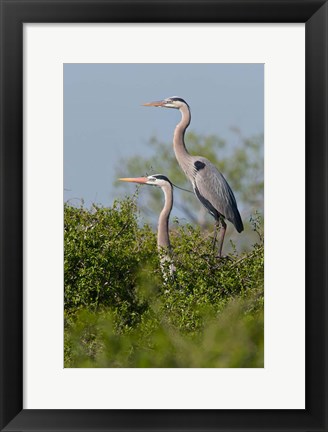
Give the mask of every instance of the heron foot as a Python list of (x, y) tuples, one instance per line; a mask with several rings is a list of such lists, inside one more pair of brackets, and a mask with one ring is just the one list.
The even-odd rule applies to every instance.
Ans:
[(218, 255), (215, 257), (219, 260), (226, 261), (233, 261), (233, 259), (229, 256)]

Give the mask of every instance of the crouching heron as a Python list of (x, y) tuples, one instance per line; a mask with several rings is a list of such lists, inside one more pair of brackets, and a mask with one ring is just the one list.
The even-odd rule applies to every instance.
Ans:
[(158, 219), (157, 244), (161, 259), (161, 267), (164, 278), (167, 278), (167, 266), (169, 269), (169, 274), (172, 276), (175, 270), (172, 260), (172, 251), (169, 234), (169, 219), (173, 204), (173, 185), (167, 177), (161, 174), (155, 174), (147, 177), (129, 178), (120, 178), (121, 181), (150, 185), (159, 187), (162, 189), (164, 196), (164, 205)]

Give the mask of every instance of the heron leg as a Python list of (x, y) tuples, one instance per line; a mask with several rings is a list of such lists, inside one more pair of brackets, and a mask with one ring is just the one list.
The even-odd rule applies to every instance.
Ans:
[(225, 234), (227, 225), (222, 217), (221, 216), (219, 221), (218, 221), (216, 225), (218, 226), (221, 225), (220, 227), (218, 247), (218, 257), (222, 257), (222, 251)]
[(218, 231), (220, 230), (220, 222), (221, 221), (217, 220), (216, 219), (214, 228), (213, 245), (213, 252), (216, 248), (216, 244), (218, 235)]

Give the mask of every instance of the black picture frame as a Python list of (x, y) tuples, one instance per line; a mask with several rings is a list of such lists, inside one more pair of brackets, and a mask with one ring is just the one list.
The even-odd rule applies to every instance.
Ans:
[[(328, 106), (327, 102), (328, 76), (328, 1), (318, 0), (194, 0), (161, 1), (61, 0), (0, 0), (1, 8), (1, 191), (1, 279), (0, 378), (1, 388), (0, 427), (2, 431), (195, 431), (328, 431), (327, 405), (327, 349), (328, 345), (327, 318), (327, 151)], [(23, 23), (105, 23), (109, 22), (198, 23), (228, 22), (249, 23), (306, 23), (306, 286), (306, 409), (302, 410), (29, 410), (23, 409), (23, 177)], [(294, 216), (288, 215), (284, 219), (284, 224), (291, 224)]]

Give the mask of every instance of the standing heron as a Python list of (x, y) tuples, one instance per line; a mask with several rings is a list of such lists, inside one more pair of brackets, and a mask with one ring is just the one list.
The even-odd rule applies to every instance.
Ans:
[(131, 182), (156, 186), (162, 189), (164, 196), (164, 206), (160, 214), (158, 221), (157, 244), (158, 249), (161, 255), (161, 268), (165, 278), (166, 276), (166, 271), (164, 263), (169, 261), (169, 272), (171, 276), (176, 271), (171, 258), (172, 250), (169, 235), (169, 219), (173, 204), (173, 185), (169, 179), (165, 176), (160, 174), (155, 174), (147, 177), (131, 178), (120, 178), (119, 180), (127, 182)]
[(173, 139), (173, 147), (177, 161), (192, 185), (195, 195), (207, 210), (215, 218), (215, 242), (217, 235), (217, 230), (220, 228), (218, 252), (218, 256), (222, 257), (222, 249), (227, 225), (224, 219), (228, 219), (235, 227), (238, 232), (242, 232), (244, 228), (233, 192), (225, 178), (209, 160), (203, 157), (190, 155), (186, 148), (184, 140), (185, 132), (190, 123), (191, 118), (190, 107), (181, 97), (171, 97), (161, 101), (157, 101), (144, 104), (144, 106), (149, 106), (178, 109), (180, 110), (182, 117), (175, 129)]

